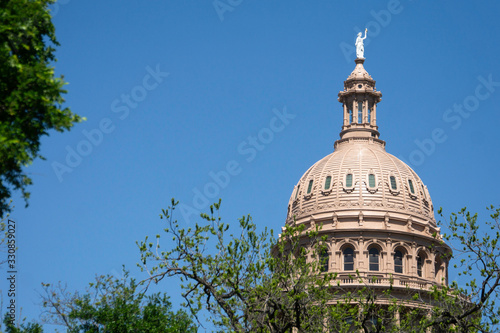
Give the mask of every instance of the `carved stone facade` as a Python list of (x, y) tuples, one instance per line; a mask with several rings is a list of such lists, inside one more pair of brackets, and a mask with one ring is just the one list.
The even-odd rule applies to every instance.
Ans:
[[(381, 100), (382, 95), (375, 87), (375, 82), (363, 67), (364, 59), (356, 59), (356, 67), (344, 84), (344, 89), (338, 95), (343, 107), (343, 122), (340, 139), (335, 142), (333, 152), (320, 160), (308, 169), (296, 185), (290, 198), (286, 224), (305, 224), (306, 228), (313, 228), (317, 225), (322, 225), (321, 233), (327, 236), (328, 250), (328, 271), (338, 273), (341, 285), (376, 284), (382, 288), (391, 284), (396, 289), (429, 290), (432, 286), (447, 284), (448, 259), (451, 249), (443, 242), (434, 217), (432, 201), (427, 188), (419, 177), (410, 167), (394, 156), (386, 152), (384, 141), (380, 140), (377, 122), (377, 105)], [(357, 270), (362, 280), (351, 278)]]

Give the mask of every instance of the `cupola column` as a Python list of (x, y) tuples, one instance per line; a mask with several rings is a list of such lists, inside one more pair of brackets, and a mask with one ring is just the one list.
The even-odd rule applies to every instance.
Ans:
[(376, 126), (376, 122), (377, 106), (375, 102), (372, 106), (371, 116), (371, 120), (370, 124), (374, 126)]
[(345, 103), (343, 106), (344, 114), (343, 119), (344, 119), (343, 123), (343, 127), (347, 126), (348, 124), (347, 119), (348, 121), (348, 113), (347, 106)]

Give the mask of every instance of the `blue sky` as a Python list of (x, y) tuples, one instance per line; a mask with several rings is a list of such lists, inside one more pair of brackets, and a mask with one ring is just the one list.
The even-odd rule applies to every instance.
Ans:
[[(56, 71), (68, 80), (66, 104), (76, 113), (88, 119), (65, 134), (53, 132), (41, 142), (45, 161), (37, 161), (27, 169), (34, 181), (27, 209), (16, 194), (12, 217), (18, 222), (18, 301), (26, 317), (38, 319), (40, 282), (66, 282), (70, 290), (81, 290), (98, 274), (118, 274), (124, 263), (138, 279), (145, 277), (135, 268), (140, 256), (135, 242), (162, 230), (158, 215), (174, 196), (192, 210), (206, 211), (207, 203), (222, 197), (224, 220), (236, 223), (238, 217), (250, 213), (258, 226), (278, 229), (284, 224), (288, 201), (294, 185), (309, 166), (331, 152), (341, 127), (342, 108), (336, 97), (354, 66), (354, 42), (357, 32), (369, 28), (365, 49), (365, 68), (377, 82), (377, 88), (384, 94), (377, 113), (381, 138), (387, 142), (387, 151), (409, 163), (428, 187), (435, 207), (444, 207), (446, 214), (466, 206), (483, 214), (485, 205), (499, 204), (498, 193), (500, 186), (498, 125), (500, 121), (500, 68), (498, 64), (500, 27), (497, 23), (500, 4), (495, 1), (303, 1), (293, 0), (257, 1), (243, 0), (197, 1), (88, 1), (66, 0), (54, 5), (54, 21), (60, 45), (57, 51)], [(176, 282), (160, 285), (178, 304), (180, 291)], [(186, 226), (195, 224), (195, 216), (176, 216)], [(270, 130), (280, 114), (280, 130)], [(224, 170), (230, 177), (213, 181)], [(252, 148), (252, 140), (260, 134), (262, 139)], [(437, 130), (441, 139), (432, 138)]]

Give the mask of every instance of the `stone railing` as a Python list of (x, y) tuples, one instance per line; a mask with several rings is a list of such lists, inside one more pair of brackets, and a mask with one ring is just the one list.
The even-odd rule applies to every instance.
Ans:
[(358, 273), (354, 272), (351, 274), (347, 274), (343, 273), (338, 275), (333, 283), (335, 283), (341, 286), (351, 286), (355, 287), (368, 286), (389, 286), (422, 290), (429, 290), (432, 286), (436, 285), (436, 283), (425, 279), (403, 275), (380, 274), (366, 273)]

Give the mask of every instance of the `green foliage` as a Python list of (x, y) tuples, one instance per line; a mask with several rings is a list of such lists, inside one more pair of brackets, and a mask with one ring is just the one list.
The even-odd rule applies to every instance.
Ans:
[(164, 230), (171, 242), (169, 248), (163, 249), (160, 245), (161, 236), (157, 234), (155, 243), (148, 240), (138, 243), (141, 254), (140, 267), (149, 273), (148, 283), (157, 283), (166, 277), (179, 276), (183, 282), (183, 295), (187, 305), (195, 315), (202, 309), (209, 310), (213, 323), (221, 330), (235, 332), (350, 332), (354, 331), (373, 332), (496, 332), (499, 315), (495, 301), (498, 297), (496, 289), (498, 280), (497, 254), (499, 209), (494, 210), (492, 227), (497, 236), (487, 235), (479, 240), (476, 218), (462, 211), (464, 223), (452, 218), (449, 229), (455, 232), (448, 237), (461, 241), (470, 258), (464, 262), (466, 272), (471, 278), (474, 267), (481, 272), (483, 280), (480, 284), (472, 278), (463, 290), (455, 282), (448, 286), (437, 285), (431, 290), (393, 288), (392, 279), (389, 286), (379, 290), (377, 276), (369, 279), (356, 272), (347, 278), (353, 283), (344, 284), (336, 274), (322, 272), (325, 262), (320, 259), (325, 250), (328, 239), (321, 233), (321, 225), (305, 230), (304, 225), (290, 225), (284, 228), (282, 233), (276, 240), (267, 229), (259, 233), (248, 215), (239, 219), (239, 234), (229, 234), (230, 227), (219, 216), (220, 201), (210, 207), (210, 214), (201, 214), (202, 222), (185, 230), (172, 216), (178, 203), (172, 199), (171, 206), (160, 215), (166, 224)]
[(156, 293), (148, 296), (137, 290), (138, 286), (134, 279), (129, 279), (128, 272), (124, 272), (124, 277), (119, 279), (109, 275), (96, 277), (96, 283), (91, 283), (85, 295), (67, 293), (65, 288), (60, 285), (53, 287), (48, 284), (44, 284), (45, 296), (43, 296), (44, 318), (46, 322), (61, 325), (67, 328), (67, 333), (124, 333), (128, 332), (139, 333), (158, 333), (162, 332), (173, 333), (193, 333), (198, 331), (190, 315), (182, 310), (174, 312), (166, 294)]
[[(3, 256), (3, 258), (0, 258), (0, 266), (6, 262), (7, 262), (8, 256), (7, 240), (8, 236), (6, 220), (7, 222), (10, 215), (8, 212), (3, 218), (0, 218), (0, 252)], [(9, 205), (10, 207), (12, 199), (10, 200)], [(0, 295), (1, 297), (1, 293), (0, 291)]]
[[(477, 213), (472, 214), (465, 207), (457, 213), (453, 213), (448, 221), (443, 224), (451, 231), (443, 237), (452, 243), (458, 242), (459, 246), (454, 249), (456, 258), (460, 258), (459, 262), (454, 264), (459, 271), (459, 275), (462, 281), (467, 281), (460, 287), (454, 282), (450, 288), (459, 296), (453, 300), (457, 303), (449, 305), (451, 300), (441, 295), (447, 306), (443, 306), (438, 310), (444, 313), (443, 320), (454, 325), (464, 332), (474, 331), (499, 332), (500, 309), (498, 305), (500, 280), (500, 251), (499, 247), (500, 237), (500, 208), (491, 206), (486, 209), (490, 212), (490, 220), (479, 222)], [(438, 212), (442, 217), (442, 208)]]
[(5, 333), (42, 333), (43, 331), (42, 327), (39, 324), (35, 323), (23, 323), (17, 327), (11, 321), (8, 315), (6, 315), (3, 322), (6, 328)]
[(62, 132), (69, 129), (74, 123), (83, 120), (66, 108), (61, 107), (64, 101), (62, 95), (67, 92), (62, 88), (65, 84), (63, 77), (54, 77), (54, 69), (50, 64), (55, 61), (54, 48), (58, 44), (48, 7), (55, 0), (0, 0), (0, 142), (0, 158), (2, 162), (0, 166), (0, 217), (10, 210), (8, 203), (12, 189), (21, 191), (27, 203), (29, 195), (25, 188), (33, 182), (23, 169), (37, 158), (43, 158), (40, 154), (40, 138), (52, 129)]
[(182, 229), (172, 215), (178, 202), (172, 201), (172, 205), (160, 215), (166, 222), (165, 231), (174, 242), (171, 250), (162, 250), (159, 244), (160, 235), (157, 235), (157, 245), (147, 240), (138, 244), (141, 252), (142, 266), (150, 275), (149, 281), (157, 282), (166, 277), (181, 276), (186, 304), (195, 314), (202, 309), (206, 309), (212, 314), (213, 322), (219, 328), (237, 332), (257, 331), (262, 332), (285, 332), (297, 328), (314, 331), (318, 323), (322, 323), (329, 309), (323, 305), (332, 295), (327, 287), (335, 275), (329, 274), (319, 274), (320, 266), (317, 261), (306, 260), (308, 256), (319, 254), (324, 245), (323, 240), (318, 234), (318, 230), (304, 231), (303, 226), (288, 226), (277, 240), (266, 230), (260, 233), (256, 232), (256, 226), (247, 215), (239, 219), (239, 232), (238, 236), (226, 235), (230, 225), (222, 222), (219, 215), (220, 201), (210, 207), (210, 215), (202, 214), (203, 224), (196, 224), (194, 228)]

